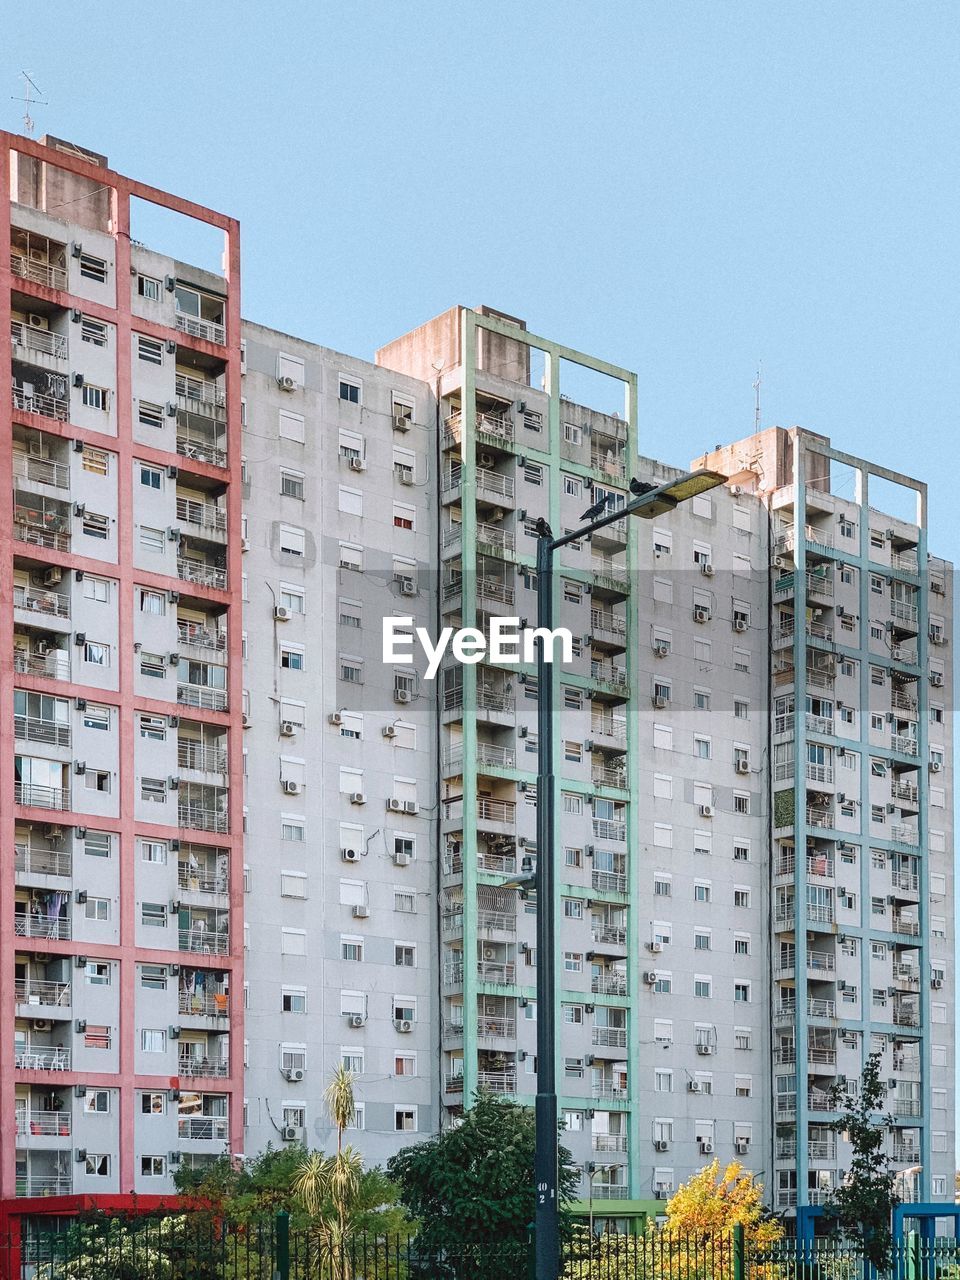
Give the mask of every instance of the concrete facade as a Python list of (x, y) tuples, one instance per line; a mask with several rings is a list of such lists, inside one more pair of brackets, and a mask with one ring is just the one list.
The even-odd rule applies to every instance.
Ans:
[[(457, 306), (363, 361), (239, 319), (237, 225), (110, 173), (102, 157), (62, 156), (64, 173), (45, 173), (59, 152), (2, 135), (25, 158), (15, 164), (9, 258), (0, 263), (0, 353), (14, 380), (0, 469), (15, 498), (0, 526), (3, 621), (13, 639), (1, 676), (0, 815), (9, 856), (0, 875), (1, 1194), (168, 1192), (175, 1165), (331, 1136), (322, 1093), (338, 1061), (356, 1072), (356, 1144), (371, 1164), (455, 1121), (478, 1087), (532, 1102), (536, 1086), (535, 905), (524, 886), (536, 866), (536, 679), (534, 663), (445, 663), (429, 682), (422, 655), (392, 667), (381, 660), (382, 618), (488, 631), (498, 615), (535, 623), (535, 521), (570, 530), (601, 496), (623, 506), (632, 476), (659, 484), (681, 472), (639, 454), (636, 375), (530, 332), (519, 318)], [(729, 483), (653, 521), (625, 521), (562, 553), (556, 576), (555, 619), (575, 636), (573, 659), (557, 673), (558, 1071), (567, 1142), (581, 1171), (580, 1196), (609, 1218), (650, 1210), (714, 1154), (761, 1172), (775, 1209), (818, 1205), (848, 1156), (827, 1128), (826, 1089), (841, 1077), (854, 1090), (868, 1052), (881, 1052), (895, 1123), (891, 1147), (905, 1199), (951, 1199), (953, 1108), (952, 566), (927, 555), (925, 486), (839, 451), (822, 435), (775, 429), (703, 456)], [(214, 223), (228, 235), (228, 276), (218, 278), (128, 241), (125, 203), (137, 193)], [(43, 210), (44, 192), (97, 198), (72, 225)]]

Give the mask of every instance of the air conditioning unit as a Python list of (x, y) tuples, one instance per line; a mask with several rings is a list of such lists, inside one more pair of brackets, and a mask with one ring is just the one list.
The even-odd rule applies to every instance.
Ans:
[(328, 723), (333, 726), (337, 727), (343, 724), (342, 714), (339, 711), (328, 714)]
[(652, 954), (660, 954), (663, 950), (663, 944), (659, 941), (651, 941), (646, 944), (647, 950)]
[(654, 1197), (659, 1200), (667, 1200), (671, 1194), (670, 1190), (667, 1187), (659, 1186), (655, 1188)]
[(665, 1152), (669, 1150), (669, 1145), (668, 1141), (660, 1139), (654, 1141), (654, 1147), (657, 1152)]
[(39, 1019), (33, 1019), (32, 1024), (34, 1031), (39, 1032), (44, 1032), (49, 1031), (52, 1027), (52, 1021), (48, 1019), (43, 1018)]
[(352, 1014), (348, 1016), (348, 1024), (353, 1029), (357, 1029), (361, 1028), (365, 1025), (366, 1019), (365, 1015), (361, 1014)]
[(396, 727), (391, 724), (382, 727), (382, 736), (387, 739), (391, 739), (396, 737)]
[(408, 578), (404, 578), (400, 580), (400, 594), (406, 596), (413, 596), (417, 595), (418, 590), (416, 582), (412, 579)]
[(369, 907), (365, 904), (355, 904), (352, 913), (354, 918), (359, 919), (364, 919), (369, 917)]
[(705, 623), (709, 621), (711, 616), (709, 609), (704, 607), (695, 607), (693, 613), (694, 621), (698, 623)]
[(652, 700), (653, 704), (656, 709), (664, 709), (669, 705), (669, 700), (666, 696), (660, 695), (654, 695)]
[(412, 698), (412, 694), (410, 690), (402, 688), (398, 688), (394, 690), (394, 700), (399, 704), (407, 704), (411, 702)]
[(402, 852), (396, 852), (393, 857), (394, 864), (399, 867), (405, 867), (409, 865), (411, 859), (409, 854)]
[(298, 1083), (303, 1081), (305, 1074), (304, 1068), (286, 1068), (283, 1072), (285, 1079), (292, 1083)]
[(413, 486), (415, 482), (412, 470), (405, 468), (398, 471), (398, 478), (400, 483), (405, 486)]
[(286, 720), (280, 722), (279, 730), (280, 736), (287, 737), (291, 737), (295, 735), (297, 727), (294, 722)]
[(660, 658), (667, 656), (670, 651), (670, 646), (665, 642), (660, 641), (655, 643), (653, 647), (655, 655)]
[(945, 587), (944, 583), (935, 579), (930, 581), (930, 590), (935, 594), (941, 595), (945, 594)]
[(302, 784), (298, 781), (290, 779), (282, 780), (282, 789), (285, 795), (297, 795), (301, 793), (302, 788)]
[(367, 464), (365, 460), (361, 458), (351, 458), (349, 462), (349, 466), (352, 471), (359, 472), (365, 472), (367, 468)]
[(399, 1032), (404, 1033), (410, 1033), (413, 1029), (413, 1022), (407, 1019), (395, 1019), (394, 1022), (395, 1029)]
[(42, 580), (45, 586), (53, 586), (59, 584), (62, 579), (62, 570), (58, 567), (50, 567), (44, 571)]
[(288, 375), (277, 377), (277, 382), (280, 389), (287, 392), (291, 392), (296, 389), (297, 383), (295, 379)]
[(404, 806), (403, 801), (395, 797), (391, 797), (387, 799), (386, 806), (388, 811), (393, 812), (404, 812)]
[(712, 1154), (714, 1150), (714, 1144), (710, 1141), (704, 1141), (700, 1143), (700, 1148), (701, 1154)]
[(785, 558), (780, 556), (774, 556), (771, 561), (771, 567), (777, 569), (781, 569), (787, 566), (787, 562)]
[(46, 317), (37, 313), (28, 313), (27, 320), (28, 326), (32, 328), (49, 330), (49, 322)]
[(299, 1129), (293, 1126), (283, 1126), (280, 1131), (281, 1141), (296, 1141), (299, 1136)]
[(394, 430), (404, 432), (409, 431), (412, 422), (409, 417), (394, 414), (393, 419), (393, 426)]
[(341, 848), (340, 853), (343, 861), (353, 863), (360, 861), (360, 853), (357, 849), (351, 848)]
[(701, 1043), (696, 1046), (697, 1054), (700, 1056), (712, 1056), (713, 1052), (713, 1046), (709, 1044)]
[(687, 1084), (688, 1092), (695, 1094), (700, 1094), (703, 1090), (702, 1082), (698, 1080), (689, 1080)]
[(404, 801), (404, 812), (408, 814), (415, 815), (419, 813), (419, 806), (417, 801)]
[(891, 648), (891, 658), (895, 661), (904, 661), (904, 650), (902, 646), (894, 645)]
[(750, 770), (749, 760), (745, 759), (738, 759), (735, 763), (735, 771), (739, 774), (748, 774)]
[(251, 721), (251, 717), (249, 713), (244, 712), (241, 717), (242, 723), (243, 728), (249, 727)]
[(715, 810), (713, 805), (708, 804), (703, 804), (699, 806), (699, 812), (702, 817), (709, 818), (713, 818)]
[(646, 971), (643, 975), (644, 984), (653, 985), (657, 983), (658, 979), (658, 975), (656, 971)]
[(358, 805), (364, 805), (367, 799), (365, 793), (359, 791), (350, 793), (349, 799), (351, 804)]
[(739, 633), (745, 633), (748, 629), (748, 624), (746, 620), (742, 619), (734, 619), (733, 624), (734, 630)]
[(709, 562), (700, 564), (700, 569), (703, 576), (708, 577), (714, 577), (714, 566)]
[(749, 1140), (745, 1139), (739, 1139), (735, 1141), (735, 1149), (738, 1154), (747, 1154), (749, 1150)]
[(944, 677), (942, 673), (938, 672), (930, 672), (930, 684), (934, 687), (942, 687), (944, 683)]
[(944, 982), (945, 981), (941, 978), (938, 977), (931, 980), (931, 988), (935, 990), (939, 990), (943, 988)]
[(940, 760), (935, 760), (930, 762), (930, 771), (937, 774), (943, 770), (943, 764)]
[(63, 837), (64, 829), (60, 824), (45, 824), (44, 829), (44, 836), (48, 839), (58, 839)]
[(277, 621), (289, 621), (292, 612), (285, 606), (275, 606), (273, 613), (274, 619)]
[(477, 453), (477, 464), (481, 467), (486, 468), (490, 468), (494, 466), (496, 462), (496, 458), (494, 454), (488, 451), (482, 451)]

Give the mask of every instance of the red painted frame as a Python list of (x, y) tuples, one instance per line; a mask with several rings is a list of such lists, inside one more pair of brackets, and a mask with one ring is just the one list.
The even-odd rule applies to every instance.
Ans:
[[(178, 705), (137, 696), (134, 686), (134, 583), (178, 591), (180, 580), (134, 568), (133, 458), (211, 477), (226, 485), (227, 531), (227, 591), (192, 587), (190, 591), (227, 607), (228, 712), (190, 711), (191, 718), (228, 726), (229, 832), (213, 834), (190, 830), (187, 839), (229, 849), (230, 953), (189, 960), (230, 974), (230, 1077), (217, 1080), (217, 1089), (229, 1095), (230, 1150), (237, 1155), (243, 1147), (243, 848), (240, 275), (239, 225), (236, 220), (51, 147), (0, 131), (0, 368), (11, 368), (11, 294), (14, 284), (9, 253), (11, 222), (10, 160), (13, 153), (36, 159), (110, 188), (117, 294), (114, 309), (17, 278), (16, 290), (108, 321), (116, 326), (117, 437), (107, 436), (72, 425), (43, 420), (42, 430), (89, 443), (116, 455), (118, 494), (118, 559), (115, 566), (79, 556), (30, 548), (30, 557), (117, 579), (119, 608), (118, 690), (113, 692), (39, 677), (17, 677), (16, 686), (71, 697), (87, 697), (120, 707), (119, 802), (117, 819), (96, 819), (96, 826), (119, 836), (120, 939), (118, 945), (95, 947), (96, 957), (116, 961), (119, 984), (119, 1072), (94, 1076), (58, 1071), (57, 1084), (81, 1083), (119, 1089), (119, 1195), (51, 1197), (40, 1200), (15, 1199), (16, 1143), (14, 1096), (16, 1083), (49, 1083), (49, 1073), (14, 1070), (15, 991), (12, 979), (15, 954), (35, 949), (70, 955), (90, 953), (91, 944), (17, 938), (14, 928), (15, 867), (12, 854), (16, 821), (51, 821), (51, 812), (14, 804), (13, 673), (13, 558), (25, 548), (13, 539), (12, 501), (0, 501), (0, 633), (9, 637), (0, 647), (0, 932), (0, 1224), (34, 1208), (49, 1212), (75, 1212), (80, 1206), (130, 1207), (127, 1197), (135, 1188), (134, 1122), (137, 1090), (176, 1087), (179, 1078), (136, 1074), (136, 962), (183, 963), (184, 953), (140, 948), (136, 946), (135, 837), (184, 838), (184, 830), (135, 820), (135, 710), (176, 715)], [(133, 196), (220, 228), (225, 236), (226, 345), (222, 347), (134, 316), (130, 302), (130, 201)], [(216, 468), (132, 441), (131, 347), (133, 330), (212, 354), (225, 363), (227, 414), (227, 467)], [(37, 427), (37, 417), (14, 411), (11, 398), (0, 396), (0, 492), (13, 493), (12, 423)], [(57, 814), (62, 825), (87, 825), (84, 814)], [(139, 1206), (165, 1197), (136, 1195)]]

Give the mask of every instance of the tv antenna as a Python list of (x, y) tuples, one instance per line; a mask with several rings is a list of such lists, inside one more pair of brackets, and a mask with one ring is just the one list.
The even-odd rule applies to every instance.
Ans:
[[(12, 97), (11, 100), (22, 101), (24, 106), (23, 123), (24, 134), (29, 137), (33, 134), (35, 123), (30, 113), (30, 106), (35, 105), (49, 105), (42, 97), (42, 92), (26, 71), (21, 71), (21, 75), (24, 81), (24, 92), (22, 98)], [(31, 96), (31, 91), (38, 96)]]
[(758, 367), (755, 380), (752, 385), (755, 392), (755, 432), (759, 433), (761, 426), (761, 395), (762, 373), (762, 364), (758, 364)]

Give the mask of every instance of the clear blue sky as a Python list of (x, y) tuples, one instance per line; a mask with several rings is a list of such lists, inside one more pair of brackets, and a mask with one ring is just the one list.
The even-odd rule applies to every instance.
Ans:
[(4, 125), (20, 129), (17, 72), (29, 69), (50, 102), (34, 109), (37, 127), (106, 152), (116, 168), (240, 216), (245, 234), (245, 315), (360, 356), (453, 303), (487, 302), (524, 316), (534, 329), (640, 372), (642, 449), (675, 462), (752, 429), (752, 381), (763, 361), (763, 422), (819, 429), (847, 448), (930, 479), (935, 546), (950, 555), (960, 526), (953, 473), (942, 461), (955, 432), (960, 386), (956, 228), (960, 130), (958, 10), (954, 4), (871, 0), (594, 0), (485, 0), (228, 3), (223, 0), (156, 5), (46, 0), (43, 21), (9, 23), (0, 60)]

